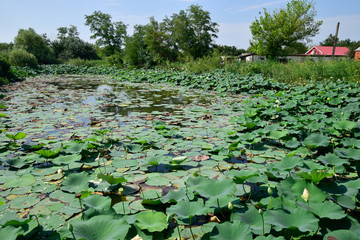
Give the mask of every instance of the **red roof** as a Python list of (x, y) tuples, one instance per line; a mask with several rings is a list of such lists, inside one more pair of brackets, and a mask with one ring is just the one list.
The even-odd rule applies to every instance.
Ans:
[[(305, 55), (326, 55), (331, 56), (333, 51), (333, 47), (331, 46), (315, 46), (310, 49), (310, 50), (305, 53)], [(349, 49), (346, 47), (336, 47), (335, 50), (335, 55), (338, 56), (346, 56)]]

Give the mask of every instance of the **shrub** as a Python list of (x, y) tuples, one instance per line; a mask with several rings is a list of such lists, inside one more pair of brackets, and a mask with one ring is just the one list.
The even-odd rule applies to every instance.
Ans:
[(10, 80), (15, 80), (16, 78), (12, 72), (10, 66), (9, 62), (5, 59), (0, 57), (0, 85), (4, 84), (8, 84)]
[(23, 49), (13, 49), (9, 54), (9, 60), (12, 65), (17, 66), (22, 66), (22, 67), (26, 66), (30, 67), (35, 68), (39, 65), (38, 64), (36, 57), (32, 54)]
[(31, 27), (27, 30), (21, 29), (18, 31), (18, 35), (15, 37), (14, 42), (14, 48), (17, 49), (23, 49), (27, 51), (28, 53), (32, 53), (40, 64), (47, 64), (56, 63), (55, 55), (54, 54), (50, 48), (47, 41), (48, 41), (44, 36), (38, 35)]

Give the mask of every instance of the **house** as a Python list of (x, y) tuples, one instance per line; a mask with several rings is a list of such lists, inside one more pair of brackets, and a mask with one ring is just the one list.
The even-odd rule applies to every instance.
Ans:
[(355, 58), (354, 56), (355, 60), (356, 61), (360, 61), (360, 47), (356, 49), (355, 52)]
[[(313, 46), (312, 48), (305, 53), (305, 55), (311, 55), (328, 56), (332, 56), (333, 51), (333, 47), (331, 46)], [(349, 50), (347, 47), (336, 47), (334, 56), (347, 56), (347, 54)]]
[(254, 53), (244, 53), (239, 56), (238, 57), (239, 61), (253, 62), (262, 61), (266, 61), (266, 57), (264, 56), (259, 56)]

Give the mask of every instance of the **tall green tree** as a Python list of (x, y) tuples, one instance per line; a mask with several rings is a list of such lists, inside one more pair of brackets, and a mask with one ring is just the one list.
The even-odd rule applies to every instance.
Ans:
[(85, 25), (90, 27), (90, 31), (94, 34), (90, 36), (92, 39), (96, 39), (96, 45), (103, 48), (106, 55), (111, 55), (117, 52), (120, 52), (125, 38), (127, 33), (126, 30), (127, 27), (122, 21), (114, 22), (111, 21), (112, 17), (108, 14), (103, 13), (100, 11), (96, 11), (90, 15), (85, 15), (86, 20)]
[(95, 47), (91, 44), (80, 39), (78, 30), (77, 30), (76, 26), (71, 26), (69, 27), (59, 27), (58, 30), (57, 39), (51, 42), (51, 45), (56, 57), (62, 60), (67, 60), (76, 58), (87, 59), (96, 59), (98, 58)]
[(214, 38), (217, 38), (218, 24), (212, 21), (209, 12), (202, 9), (202, 7), (198, 5), (191, 5), (188, 9), (182, 10), (177, 14), (172, 15), (171, 19), (166, 18), (164, 21), (167, 25), (167, 28), (176, 44), (176, 47), (186, 56), (190, 56), (196, 59), (204, 56), (210, 54), (213, 48), (213, 42)]
[(264, 55), (270, 58), (274, 58), (285, 54), (283, 50), (287, 47), (291, 47), (304, 40), (309, 41), (311, 37), (315, 36), (319, 31), (322, 21), (316, 21), (315, 17), (317, 14), (313, 2), (305, 0), (292, 0), (286, 4), (286, 8), (270, 12), (265, 9), (263, 10), (263, 14), (250, 25), (250, 29), (252, 34), (252, 38), (250, 41), (250, 50), (259, 55)]
[(14, 40), (14, 49), (23, 49), (32, 54), (36, 57), (37, 61), (41, 64), (55, 63), (56, 62), (54, 53), (53, 52), (48, 44), (48, 43), (47, 39), (43, 36), (37, 34), (34, 29), (30, 28), (28, 30), (22, 29), (19, 30), (17, 35)]

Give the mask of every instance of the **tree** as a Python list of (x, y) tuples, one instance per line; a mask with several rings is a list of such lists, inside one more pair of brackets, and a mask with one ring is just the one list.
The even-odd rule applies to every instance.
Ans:
[(270, 13), (265, 9), (263, 14), (260, 18), (255, 20), (250, 26), (250, 29), (253, 37), (250, 41), (250, 50), (259, 55), (264, 55), (270, 58), (283, 55), (285, 47), (291, 47), (304, 40), (309, 41), (311, 37), (315, 36), (319, 31), (322, 21), (315, 21), (316, 12), (313, 3), (306, 0), (291, 0), (287, 5), (285, 9), (276, 10)]
[(84, 41), (79, 37), (79, 33), (76, 26), (70, 26), (69, 28), (65, 27), (59, 27), (58, 30), (57, 39), (52, 42), (51, 41), (51, 45), (56, 57), (62, 60), (67, 60), (76, 58), (87, 59), (97, 59), (98, 57), (95, 49), (93, 45)]
[(95, 44), (99, 47), (103, 47), (106, 55), (108, 56), (120, 51), (126, 36), (126, 30), (127, 26), (121, 21), (117, 22), (112, 22), (110, 14), (105, 14), (100, 11), (96, 11), (91, 15), (85, 15), (86, 22), (85, 25), (90, 26), (90, 31), (94, 34), (90, 37), (93, 39), (97, 39)]
[(238, 49), (234, 46), (220, 45), (215, 45), (215, 50), (217, 50), (218, 51), (220, 55), (227, 56), (237, 56), (241, 55), (241, 54), (246, 52), (246, 50), (244, 49)]
[(194, 59), (202, 57), (211, 53), (212, 49), (212, 45), (213, 39), (217, 37), (216, 33), (218, 32), (218, 24), (211, 21), (210, 13), (208, 11), (204, 11), (201, 6), (197, 5), (191, 5), (186, 11), (182, 10), (177, 14), (172, 15), (171, 19), (166, 18), (164, 21), (166, 23), (168, 31), (171, 32), (171, 36), (176, 44), (176, 47), (186, 56), (190, 56), (194, 58)]
[(51, 49), (47, 42), (47, 38), (46, 40), (43, 36), (38, 35), (31, 27), (27, 30), (21, 29), (18, 31), (18, 35), (15, 37), (14, 42), (14, 48), (17, 49), (23, 49), (29, 53), (33, 54), (36, 58), (39, 63), (41, 64), (45, 64), (54, 63), (56, 62), (54, 54)]

